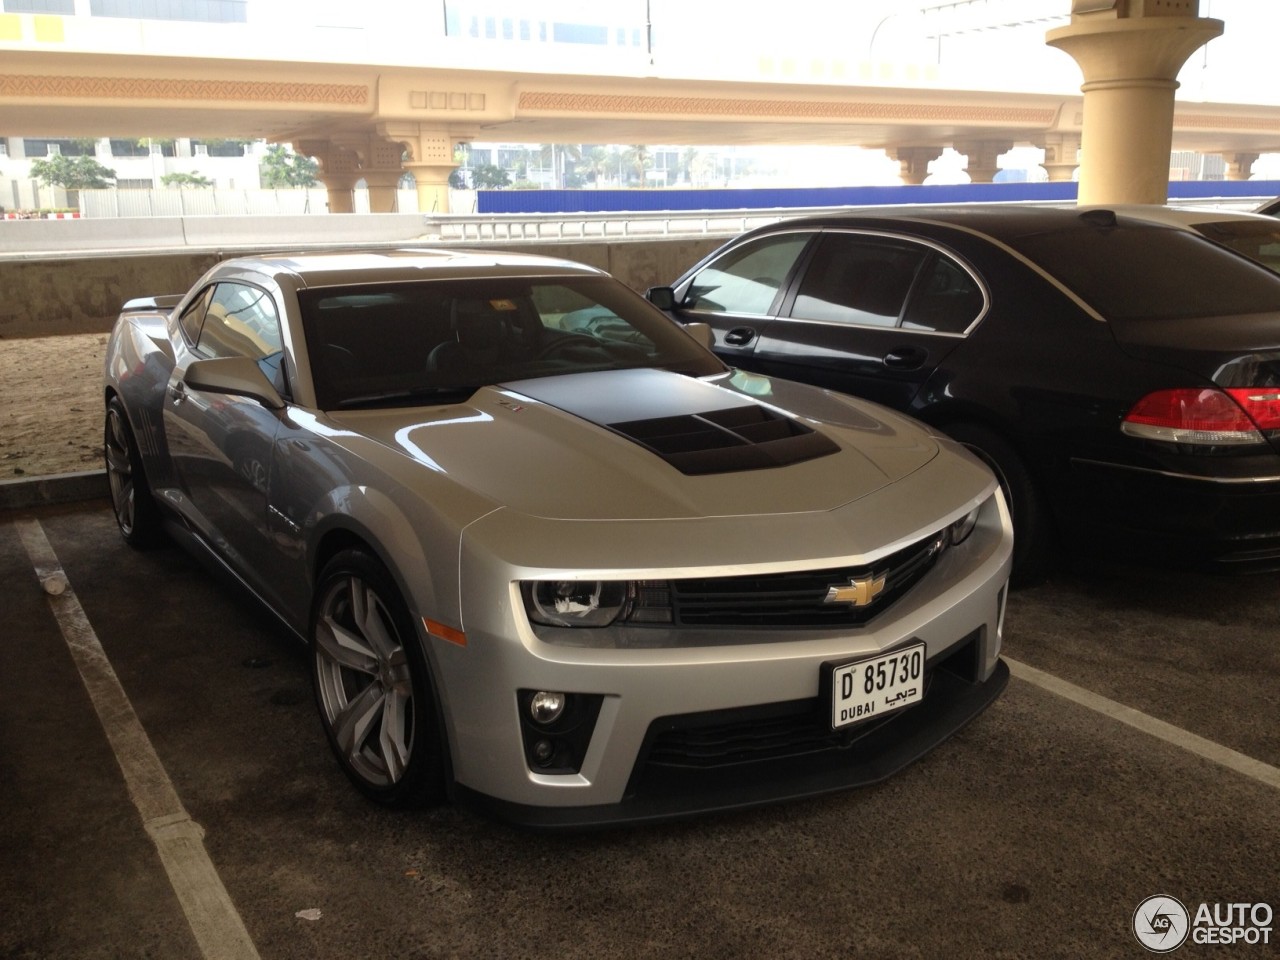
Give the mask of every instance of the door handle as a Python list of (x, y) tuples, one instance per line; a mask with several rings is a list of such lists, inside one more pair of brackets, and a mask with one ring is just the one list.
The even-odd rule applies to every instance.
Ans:
[(749, 327), (738, 327), (727, 332), (724, 336), (724, 343), (736, 346), (744, 346), (751, 342), (756, 336), (756, 331)]
[(922, 348), (911, 346), (895, 348), (883, 356), (883, 364), (890, 369), (909, 371), (919, 369), (924, 365), (928, 355), (927, 351)]

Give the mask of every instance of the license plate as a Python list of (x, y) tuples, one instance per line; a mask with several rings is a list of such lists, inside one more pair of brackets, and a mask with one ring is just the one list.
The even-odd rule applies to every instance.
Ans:
[(831, 667), (831, 723), (834, 730), (900, 709), (923, 699), (926, 644), (917, 643), (877, 656)]

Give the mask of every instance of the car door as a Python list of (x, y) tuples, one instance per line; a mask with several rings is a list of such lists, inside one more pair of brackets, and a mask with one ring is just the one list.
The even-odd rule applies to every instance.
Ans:
[(714, 332), (714, 351), (729, 364), (753, 370), (752, 355), (761, 334), (774, 319), (805, 250), (819, 233), (811, 229), (785, 230), (746, 240), (730, 249), (705, 266), (675, 291), (679, 306), (675, 312), (678, 320), (707, 323)]
[(798, 380), (872, 399), (898, 409), (909, 410), (916, 394), (970, 328), (981, 318), (987, 299), (976, 275), (940, 247), (910, 238), (860, 231), (826, 230), (816, 239), (802, 264), (801, 274), (780, 305), (779, 318), (758, 333), (752, 359), (753, 368), (771, 375)]
[(181, 317), (182, 336), (165, 403), (165, 430), (173, 470), (183, 501), (179, 506), (201, 535), (243, 574), (254, 580), (270, 567), (272, 553), (266, 515), (273, 445), (281, 423), (278, 413), (247, 397), (194, 389), (185, 379), (187, 367), (200, 358), (250, 356), (283, 394), (288, 394), (281, 365), (281, 336), (277, 308), (268, 292), (248, 283), (222, 282), (212, 285)]

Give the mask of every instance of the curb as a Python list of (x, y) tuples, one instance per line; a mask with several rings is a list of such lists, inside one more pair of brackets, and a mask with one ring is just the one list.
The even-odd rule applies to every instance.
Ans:
[(17, 510), (49, 505), (109, 497), (105, 469), (40, 477), (0, 480), (0, 510)]

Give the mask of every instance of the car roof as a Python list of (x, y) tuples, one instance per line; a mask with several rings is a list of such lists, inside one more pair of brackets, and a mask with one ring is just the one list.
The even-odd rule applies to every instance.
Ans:
[(939, 225), (952, 226), (1004, 241), (1031, 234), (1074, 230), (1087, 231), (1106, 226), (1106, 211), (1114, 212), (1121, 223), (1127, 220), (1132, 225), (1152, 226), (1152, 220), (1127, 215), (1114, 207), (1081, 208), (1074, 205), (1064, 206), (1012, 203), (985, 203), (981, 204), (931, 204), (854, 208), (844, 211), (780, 221), (769, 228), (759, 228), (758, 233), (772, 229), (806, 227), (836, 227), (891, 228), (917, 225), (923, 228)]
[(597, 268), (557, 258), (495, 251), (464, 249), (401, 248), (397, 249), (359, 249), (280, 253), (231, 259), (220, 265), (217, 272), (224, 275), (248, 270), (273, 276), (292, 275), (299, 286), (322, 287), (383, 282), (525, 276), (596, 277), (607, 275)]

